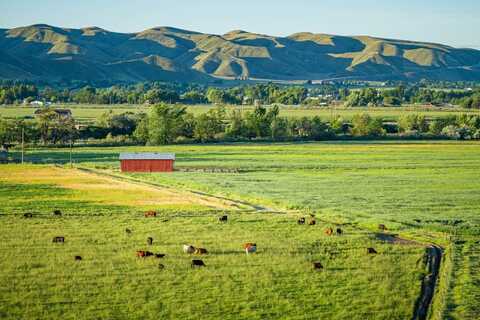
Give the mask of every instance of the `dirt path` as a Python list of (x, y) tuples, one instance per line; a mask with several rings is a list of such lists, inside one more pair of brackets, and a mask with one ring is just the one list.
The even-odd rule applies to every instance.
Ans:
[[(435, 290), (439, 277), (441, 262), (443, 254), (443, 251), (441, 247), (434, 245), (428, 245), (425, 249), (425, 254), (424, 259), (425, 267), (428, 271), (427, 275), (423, 278), (420, 295), (415, 303), (412, 320), (426, 320), (428, 315), (429, 309), (432, 303)], [(402, 238), (395, 235), (384, 233), (376, 233), (375, 237), (380, 240), (393, 244), (404, 245), (419, 245), (424, 246), (425, 244), (412, 240)]]
[(443, 255), (443, 249), (435, 245), (427, 246), (425, 255), (426, 259), (426, 266), (428, 270), (428, 274), (423, 278), (422, 284), (421, 293), (415, 304), (414, 313), (412, 320), (427, 320), (428, 312), (433, 300), (434, 295), (437, 282), (438, 282), (442, 257)]
[(241, 201), (225, 197), (218, 196), (199, 191), (181, 188), (181, 189), (174, 188), (170, 186), (164, 185), (127, 176), (122, 176), (107, 172), (83, 167), (79, 167), (76, 169), (87, 174), (91, 174), (123, 183), (127, 183), (160, 190), (165, 190), (182, 194), (187, 197), (195, 198), (198, 203), (214, 208), (223, 209), (260, 211), (264, 212), (273, 211), (275, 210), (268, 208), (249, 203), (250, 202)]

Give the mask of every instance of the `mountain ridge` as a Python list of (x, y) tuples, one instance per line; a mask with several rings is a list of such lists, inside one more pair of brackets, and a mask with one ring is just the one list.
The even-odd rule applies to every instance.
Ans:
[(153, 81), (210, 82), (220, 79), (308, 80), (345, 79), (378, 80), (417, 80), (423, 78), (434, 80), (480, 80), (480, 50), (460, 48), (434, 43), (382, 38), (367, 36), (342, 36), (318, 33), (300, 32), (284, 37), (272, 36), (234, 29), (222, 35), (204, 33), (166, 26), (159, 26), (134, 33), (122, 33), (110, 31), (94, 26), (77, 29), (56, 27), (44, 23), (10, 29), (0, 29), (0, 79), (57, 81), (64, 80), (103, 81)]

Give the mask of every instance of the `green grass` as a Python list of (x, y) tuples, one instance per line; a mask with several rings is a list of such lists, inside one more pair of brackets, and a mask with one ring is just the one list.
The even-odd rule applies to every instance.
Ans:
[[(385, 223), (392, 232), (427, 242), (434, 242), (449, 248), (442, 267), (441, 282), (435, 298), (433, 319), (477, 319), (480, 312), (477, 301), (480, 294), (480, 286), (478, 277), (480, 226), (478, 190), (480, 186), (480, 144), (476, 142), (437, 141), (433, 142), (352, 142), (285, 144), (192, 145), (155, 147), (81, 148), (74, 150), (75, 164), (118, 175), (118, 152), (143, 151), (176, 152), (176, 172), (169, 174), (131, 174), (122, 176), (180, 189), (192, 189), (283, 210), (301, 210), (284, 214), (231, 212), (232, 221), (225, 225), (217, 224), (213, 213), (196, 214), (187, 209), (162, 212), (168, 223), (151, 222), (126, 209), (92, 218), (87, 210), (79, 216), (56, 220), (46, 216), (37, 220), (26, 220), (10, 215), (0, 216), (0, 226), (5, 226), (1, 241), (2, 256), (10, 256), (25, 247), (29, 253), (33, 246), (49, 258), (55, 250), (59, 265), (68, 270), (66, 283), (72, 283), (78, 269), (83, 271), (82, 280), (75, 283), (76, 292), (92, 292), (89, 297), (116, 307), (90, 309), (92, 317), (126, 316), (194, 318), (200, 314), (206, 318), (246, 318), (410, 319), (424, 272), (421, 262), (424, 248), (386, 244), (373, 239), (372, 231), (378, 223)], [(37, 309), (58, 316), (68, 308), (88, 307), (87, 298), (70, 293), (62, 300), (63, 289), (44, 288), (45, 277), (29, 286), (32, 275), (61, 271), (51, 258), (40, 263), (46, 270), (33, 268), (30, 253), (15, 260), (3, 260), (1, 268), (23, 279), (10, 281), (3, 292), (9, 292), (23, 285), (32, 290), (38, 287), (56, 303), (47, 306), (37, 301)], [(159, 273), (154, 262), (138, 262), (133, 256), (135, 250), (144, 248), (145, 238), (150, 235), (161, 240), (156, 249), (167, 252), (166, 269)], [(180, 245), (186, 242), (204, 246), (214, 253), (205, 258), (208, 268), (194, 273), (187, 267), (189, 259), (180, 252)], [(58, 162), (68, 160), (68, 150), (62, 149), (28, 150), (26, 158)], [(313, 228), (296, 226), (295, 219), (300, 212), (311, 212), (329, 222)], [(10, 208), (22, 206), (34, 190), (24, 190), (7, 185), (3, 190), (19, 190), (9, 194)], [(5, 310), (16, 315), (23, 310), (35, 310), (5, 293), (0, 298), (9, 303)], [(347, 236), (327, 238), (322, 229), (334, 222), (344, 224)], [(258, 255), (246, 258), (239, 248), (244, 241), (256, 241), (261, 249)], [(61, 249), (50, 244), (54, 229), (74, 238)], [(314, 260), (326, 262), (326, 271), (312, 274), (308, 263)], [(79, 265), (71, 261), (75, 251), (94, 258)], [(363, 254), (367, 246), (377, 247), (381, 254), (373, 259)], [(238, 173), (211, 173), (204, 169), (219, 168), (237, 169)], [(124, 238), (123, 229), (129, 225), (137, 231), (132, 238)], [(102, 279), (103, 287), (90, 283), (92, 278)], [(38, 196), (56, 191), (46, 187)], [(108, 263), (98, 257), (103, 252)], [(43, 235), (39, 230), (50, 230)]]
[[(323, 231), (331, 223), (322, 223), (316, 226), (298, 226), (295, 220), (299, 214), (257, 213), (230, 211), (229, 223), (217, 223), (218, 212), (201, 212), (187, 210), (162, 210), (158, 219), (146, 219), (135, 206), (104, 205), (100, 207), (86, 195), (81, 198), (71, 197), (77, 190), (56, 185), (30, 184), (16, 177), (3, 175), (1, 183), (2, 200), (9, 203), (0, 216), (0, 283), (0, 315), (2, 319), (57, 319), (61, 317), (143, 319), (147, 318), (210, 319), (317, 319), (321, 318), (336, 319), (404, 319), (410, 317), (423, 274), (421, 246), (398, 246), (376, 240), (373, 234), (346, 224), (343, 236), (328, 237)], [(189, 265), (191, 257), (184, 254), (180, 248), (187, 243), (207, 248), (210, 254), (202, 258), (208, 267), (193, 271)], [(164, 260), (135, 258), (136, 250), (149, 250), (168, 254)], [(259, 248), (257, 254), (246, 256), (240, 245), (250, 241), (256, 242)], [(35, 175), (35, 167), (9, 166), (0, 169), (12, 172), (24, 168), (30, 175)], [(21, 214), (26, 210), (32, 210), (32, 201), (36, 206), (33, 219), (24, 219)], [(312, 271), (312, 261), (322, 261), (325, 271)], [(50, 215), (53, 208), (63, 208), (64, 216), (60, 218)], [(65, 236), (66, 244), (51, 243), (54, 236)], [(379, 253), (376, 257), (366, 254), (366, 247), (375, 247)], [(146, 239), (149, 235), (155, 239), (153, 247), (146, 246)], [(71, 175), (70, 182), (76, 187), (77, 176)], [(125, 234), (125, 227), (133, 230), (131, 237)], [(74, 261), (74, 255), (82, 255), (83, 261)], [(158, 263), (165, 264), (165, 270), (159, 270)]]
[[(394, 107), (374, 108), (345, 108), (341, 107), (329, 108), (308, 108), (300, 106), (286, 106), (281, 108), (280, 115), (285, 116), (290, 118), (307, 116), (308, 117), (318, 116), (327, 121), (336, 116), (341, 116), (348, 120), (352, 118), (356, 114), (366, 112), (374, 116), (393, 121), (402, 115), (409, 112), (422, 114), (431, 119), (462, 113), (475, 114), (480, 114), (480, 111), (456, 108), (440, 108), (416, 106), (392, 108)], [(67, 108), (71, 109), (74, 117), (80, 122), (89, 123), (93, 122), (106, 112), (112, 112), (115, 114), (126, 112), (148, 112), (149, 108), (145, 106), (135, 105), (58, 105), (59, 108)], [(7, 106), (0, 106), (0, 116), (4, 118), (16, 118), (33, 117), (35, 109), (29, 107)], [(196, 105), (187, 107), (189, 111), (196, 115), (206, 112), (212, 108), (212, 105)], [(239, 106), (235, 107), (227, 107), (227, 110), (238, 108), (244, 110), (250, 110), (254, 107), (248, 106)]]

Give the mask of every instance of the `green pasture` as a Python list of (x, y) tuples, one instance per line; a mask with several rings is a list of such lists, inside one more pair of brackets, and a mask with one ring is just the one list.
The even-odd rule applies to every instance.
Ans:
[[(181, 190), (196, 190), (212, 195), (255, 204), (282, 213), (230, 211), (231, 221), (224, 226), (216, 222), (217, 212), (190, 212), (188, 208), (162, 212), (165, 222), (146, 220), (133, 209), (125, 208), (92, 216), (89, 210), (57, 220), (42, 211), (37, 219), (25, 220), (18, 216), (19, 210), (11, 210), (0, 217), (2, 258), (20, 252), (18, 259), (1, 259), (7, 284), (0, 292), (0, 299), (8, 303), (0, 312), (16, 317), (24, 310), (61, 315), (69, 308), (89, 307), (93, 318), (121, 317), (148, 318), (157, 315), (161, 317), (198, 318), (266, 319), (411, 319), (424, 272), (422, 261), (424, 247), (384, 243), (374, 238), (378, 223), (386, 224), (390, 232), (426, 243), (436, 243), (446, 248), (440, 279), (430, 319), (478, 319), (480, 290), (479, 278), (480, 252), (477, 247), (480, 236), (480, 143), (447, 141), (419, 142), (344, 142), (265, 144), (190, 145), (155, 147), (75, 148), (73, 155), (75, 166), (88, 168), (100, 173)], [(118, 170), (118, 153), (127, 151), (176, 152), (176, 172), (167, 174), (121, 174)], [(137, 261), (133, 251), (146, 248), (144, 239), (150, 235), (159, 240), (154, 249), (167, 252), (164, 271), (157, 271), (158, 261)], [(192, 271), (188, 266), (189, 259), (180, 252), (184, 242), (205, 246), (213, 252), (204, 259), (208, 268)], [(68, 163), (68, 149), (29, 149), (26, 154), (27, 162)], [(20, 188), (7, 185), (2, 189), (4, 200), (8, 191), (10, 208), (22, 208), (21, 199), (37, 197), (34, 191), (15, 194)], [(312, 213), (323, 222), (313, 227), (295, 225), (295, 218)], [(246, 257), (239, 246), (246, 241), (256, 241), (261, 249), (258, 255)], [(324, 227), (338, 225), (347, 230), (345, 236), (326, 237)], [(62, 246), (54, 246), (49, 238), (60, 232), (73, 239)], [(312, 272), (309, 262), (316, 260), (326, 262), (326, 269), (321, 273)], [(32, 304), (10, 293), (15, 289), (26, 294), (32, 289)], [(373, 258), (365, 254), (365, 247), (378, 247), (380, 254)], [(77, 252), (91, 258), (75, 264), (72, 257)], [(131, 226), (136, 232), (128, 239), (122, 231)], [(94, 308), (85, 302), (89, 298), (100, 302)], [(33, 247), (38, 248), (38, 262), (32, 259)], [(58, 288), (57, 275), (65, 284)], [(51, 189), (37, 190), (39, 196)], [(99, 286), (94, 279), (102, 279)]]
[[(456, 108), (447, 108), (416, 106), (402, 107), (391, 107), (375, 108), (359, 107), (353, 108), (335, 107), (309, 108), (301, 106), (285, 106), (280, 108), (280, 115), (292, 118), (319, 116), (327, 122), (333, 117), (340, 116), (348, 120), (357, 114), (366, 112), (375, 117), (381, 117), (386, 120), (395, 120), (402, 115), (406, 113), (410, 113), (422, 114), (431, 119), (462, 113), (473, 114), (480, 114), (480, 111)], [(138, 113), (143, 112), (148, 112), (149, 106), (131, 105), (56, 105), (54, 107), (71, 109), (74, 118), (81, 122), (93, 122), (106, 112), (111, 112), (115, 114), (130, 112)], [(34, 117), (35, 108), (28, 107), (8, 106), (0, 106), (0, 117), (7, 118), (17, 118)], [(215, 106), (210, 105), (193, 105), (187, 107), (189, 111), (196, 115), (206, 112)], [(227, 111), (235, 109), (245, 110), (253, 110), (252, 106), (226, 106)]]
[[(285, 318), (294, 319), (403, 319), (411, 317), (420, 289), (420, 281), (425, 275), (422, 260), (424, 249), (422, 245), (395, 245), (380, 240), (371, 232), (359, 228), (355, 225), (340, 225), (321, 221), (315, 226), (297, 225), (296, 220), (305, 213), (264, 213), (229, 210), (200, 212), (196, 209), (162, 210), (157, 218), (144, 218), (141, 210), (133, 206), (101, 205), (74, 190), (49, 183), (34, 186), (1, 172), (3, 178), (0, 182), (1, 200), (8, 203), (0, 216), (0, 301), (0, 315), (2, 319), (56, 319), (60, 318), (115, 319), (275, 319)], [(209, 249), (209, 255), (195, 258), (205, 261), (206, 268), (192, 269), (190, 263), (193, 257), (182, 253), (182, 244), (191, 244)], [(167, 254), (163, 259), (150, 258), (144, 259), (135, 257), (137, 249)], [(244, 242), (257, 242), (258, 253), (247, 256), (241, 247)], [(28, 174), (35, 175), (35, 166), (19, 166), (0, 168), (17, 172), (23, 168)], [(342, 227), (343, 235), (327, 236), (323, 231), (328, 227)], [(218, 222), (217, 217), (227, 212), (230, 220), (224, 224)], [(321, 261), (325, 270), (312, 270), (313, 261)], [(55, 236), (65, 236), (65, 244), (51, 243)], [(52, 210), (62, 208), (63, 217), (52, 217)], [(375, 247), (378, 255), (367, 255), (367, 247)], [(33, 218), (23, 218), (23, 212), (33, 212)], [(146, 244), (147, 237), (155, 238), (152, 247)], [(75, 183), (77, 176), (71, 175), (71, 182)], [(82, 257), (82, 261), (74, 261), (77, 255)], [(92, 188), (97, 183), (92, 176)], [(130, 235), (125, 232), (127, 228), (133, 231)]]

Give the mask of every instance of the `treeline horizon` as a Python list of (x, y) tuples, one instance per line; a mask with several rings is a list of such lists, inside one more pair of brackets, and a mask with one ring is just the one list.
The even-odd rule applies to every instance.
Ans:
[(480, 139), (480, 115), (461, 114), (429, 120), (423, 115), (409, 113), (401, 116), (396, 122), (387, 121), (380, 117), (373, 117), (366, 113), (355, 114), (350, 121), (338, 116), (326, 122), (319, 117), (288, 118), (279, 115), (279, 108), (258, 106), (248, 111), (235, 110), (227, 111), (223, 106), (218, 106), (203, 114), (198, 115), (188, 112), (186, 106), (159, 104), (153, 107), (148, 114), (127, 112), (120, 114), (106, 113), (101, 116), (94, 125), (78, 126), (74, 118), (59, 114), (52, 108), (46, 108), (33, 120), (16, 119), (12, 120), (0, 119), (0, 145), (7, 146), (21, 144), (22, 136), (25, 143), (36, 145), (65, 145), (77, 142), (112, 145), (159, 145), (193, 143), (259, 141), (283, 142), (292, 141), (313, 141), (343, 139), (375, 139), (393, 137), (400, 139), (411, 139), (434, 138), (467, 140)]
[[(471, 109), (480, 109), (480, 87), (476, 86), (459, 88), (460, 84), (452, 85), (453, 89), (440, 89), (435, 87), (435, 83), (427, 82), (422, 82), (411, 84), (399, 84), (394, 87), (383, 88), (363, 87), (355, 83), (327, 83), (320, 85), (302, 86), (298, 85), (282, 85), (270, 83), (229, 87), (206, 86), (193, 84), (163, 83), (154, 82), (131, 85), (102, 88), (87, 86), (75, 89), (47, 87), (40, 88), (33, 84), (8, 83), (0, 85), (0, 104), (8, 105), (15, 104), (28, 104), (36, 100), (53, 103), (100, 104), (110, 105), (117, 104), (127, 104), (136, 105), (166, 103), (174, 104), (178, 103), (192, 105), (196, 104), (263, 105), (302, 105), (314, 107), (328, 106), (332, 103), (342, 103), (347, 107), (359, 107), (378, 106), (395, 107), (414, 104), (453, 105)], [(439, 82), (439, 87), (447, 87), (445, 83)]]

